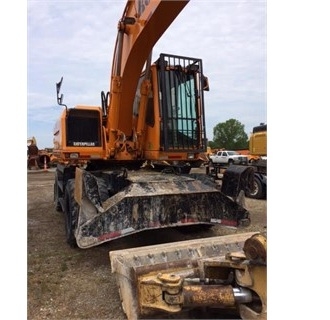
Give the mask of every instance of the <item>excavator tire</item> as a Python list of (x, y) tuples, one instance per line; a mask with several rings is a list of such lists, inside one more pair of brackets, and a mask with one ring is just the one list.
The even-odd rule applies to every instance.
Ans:
[(61, 191), (60, 190), (58, 184), (57, 178), (57, 174), (55, 174), (54, 191), (54, 199), (55, 207), (56, 211), (61, 212), (62, 212), (62, 207), (59, 200), (59, 196)]
[(64, 213), (65, 217), (65, 222), (66, 240), (68, 244), (72, 247), (77, 247), (77, 244), (74, 232), (76, 228), (77, 222), (78, 217), (79, 207), (78, 203), (75, 201), (74, 196), (74, 189), (75, 183), (74, 179), (69, 179), (66, 186), (65, 190), (64, 201), (65, 209)]
[(264, 196), (264, 192), (263, 187), (261, 181), (257, 178), (255, 178), (253, 184), (253, 189), (247, 193), (247, 195), (249, 198), (256, 199), (262, 199)]
[(109, 195), (107, 183), (105, 180), (105, 179), (100, 178), (96, 178), (96, 180), (98, 188), (98, 192), (100, 196), (100, 200), (103, 202), (109, 198)]

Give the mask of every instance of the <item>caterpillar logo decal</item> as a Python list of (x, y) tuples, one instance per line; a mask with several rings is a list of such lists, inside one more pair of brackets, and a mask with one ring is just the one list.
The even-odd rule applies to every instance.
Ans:
[(86, 147), (95, 146), (95, 142), (73, 142), (73, 145), (76, 146), (81, 146)]

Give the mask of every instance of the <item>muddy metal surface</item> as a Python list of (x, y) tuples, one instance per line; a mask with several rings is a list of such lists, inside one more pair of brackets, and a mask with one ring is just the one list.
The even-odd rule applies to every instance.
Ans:
[(252, 223), (250, 227), (236, 230), (217, 226), (208, 231), (190, 232), (183, 232), (177, 229), (149, 231), (138, 234), (89, 249), (74, 249), (68, 246), (65, 241), (64, 218), (62, 213), (56, 211), (53, 204), (53, 194), (54, 172), (52, 168), (48, 171), (42, 170), (27, 172), (27, 226), (28, 238), (27, 247), (28, 255), (27, 278), (27, 316), (28, 320), (54, 319), (127, 319), (121, 308), (121, 304), (115, 278), (111, 272), (109, 256), (109, 251), (126, 248), (198, 238), (253, 231), (264, 231), (266, 226), (266, 212), (267, 200), (260, 200), (246, 199), (246, 205), (251, 214)]

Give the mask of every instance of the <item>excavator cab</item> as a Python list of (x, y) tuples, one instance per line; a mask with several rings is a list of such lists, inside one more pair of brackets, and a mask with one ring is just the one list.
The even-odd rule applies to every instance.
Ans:
[[(207, 145), (204, 112), (204, 90), (208, 89), (208, 79), (203, 75), (202, 60), (200, 59), (167, 54), (161, 54), (156, 62), (151, 65), (151, 77), (152, 89), (147, 103), (145, 115), (145, 136), (146, 142), (143, 150), (145, 157), (156, 165), (160, 165), (160, 158), (164, 161), (186, 165), (186, 168), (199, 167), (204, 160), (201, 155), (205, 153)], [(137, 91), (135, 101), (134, 112), (139, 118), (141, 115), (137, 110), (141, 108), (140, 101), (140, 84)], [(140, 79), (140, 83), (145, 78), (143, 74)]]
[(162, 127), (161, 134), (161, 146), (165, 151), (176, 150), (185, 150), (203, 152), (206, 148), (206, 140), (205, 125), (203, 117), (204, 111), (203, 97), (202, 74), (202, 61), (199, 59), (193, 59), (182, 57), (161, 54), (157, 64), (158, 85), (161, 110)]

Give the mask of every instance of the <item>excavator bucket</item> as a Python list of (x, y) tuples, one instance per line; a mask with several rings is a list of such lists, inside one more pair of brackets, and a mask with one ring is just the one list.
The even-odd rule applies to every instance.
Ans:
[(249, 212), (235, 201), (219, 190), (213, 180), (204, 174), (184, 175), (145, 171), (144, 170), (132, 171), (128, 174), (126, 170), (91, 172), (77, 168), (75, 182), (75, 199), (80, 208), (75, 233), (77, 244), (80, 248), (89, 248), (111, 240), (146, 230), (169, 227), (176, 227), (192, 225), (211, 225), (219, 224), (232, 227), (245, 226), (250, 224)]
[(166, 314), (176, 318), (187, 318), (187, 310), (210, 307), (221, 309), (223, 315), (236, 313), (240, 319), (266, 319), (267, 302), (266, 291), (266, 239), (260, 233), (247, 233), (191, 240), (113, 251), (109, 252), (111, 271), (115, 274), (123, 309), (128, 319), (133, 319), (162, 317)]

